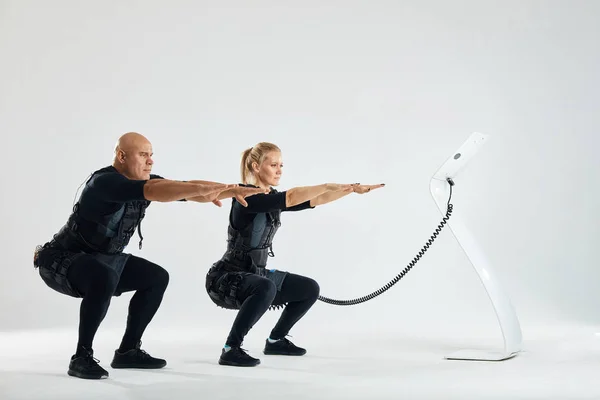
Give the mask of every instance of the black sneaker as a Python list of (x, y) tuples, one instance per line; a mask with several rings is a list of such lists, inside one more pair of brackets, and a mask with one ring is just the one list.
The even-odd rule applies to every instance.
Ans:
[(263, 352), (263, 353), (267, 355), (278, 355), (301, 356), (306, 354), (306, 350), (295, 345), (285, 337), (274, 342), (270, 342), (267, 338)]
[(155, 369), (163, 368), (168, 363), (163, 359), (155, 358), (151, 356), (146, 352), (140, 348), (142, 342), (138, 342), (135, 348), (124, 352), (115, 351), (114, 357), (111, 363), (111, 367), (116, 369), (123, 368)]
[(227, 352), (224, 348), (219, 360), (219, 365), (224, 365), (244, 367), (251, 367), (256, 366), (260, 364), (260, 360), (252, 357), (245, 352), (247, 351), (239, 347), (231, 347)]
[(68, 375), (84, 379), (103, 379), (108, 378), (109, 373), (98, 364), (99, 361), (93, 357), (93, 350), (89, 349), (90, 350), (85, 350), (83, 355), (73, 355), (69, 364)]

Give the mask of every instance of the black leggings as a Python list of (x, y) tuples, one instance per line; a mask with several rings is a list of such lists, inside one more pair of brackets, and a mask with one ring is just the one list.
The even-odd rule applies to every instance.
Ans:
[(245, 275), (238, 289), (238, 297), (242, 304), (227, 338), (226, 345), (233, 347), (240, 347), (246, 334), (268, 309), (270, 305), (279, 305), (287, 303), (280, 318), (271, 332), (270, 339), (277, 339), (284, 338), (295, 324), (301, 319), (317, 300), (320, 292), (320, 288), (316, 281), (310, 278), (294, 274), (288, 273), (279, 292), (272, 280), (256, 275)]
[(168, 272), (160, 266), (139, 257), (131, 256), (125, 265), (120, 278), (115, 271), (98, 261), (91, 255), (86, 254), (76, 259), (69, 268), (67, 277), (72, 286), (83, 295), (80, 310), (79, 338), (76, 352), (80, 354), (83, 348), (91, 349), (94, 337), (100, 324), (106, 315), (112, 296), (116, 293), (136, 291), (130, 301), (126, 330), (119, 349), (124, 350), (132, 349), (141, 339), (143, 333), (158, 309), (169, 281)]

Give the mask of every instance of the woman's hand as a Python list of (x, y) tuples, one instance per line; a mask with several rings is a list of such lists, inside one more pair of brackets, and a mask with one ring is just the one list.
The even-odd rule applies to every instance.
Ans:
[(360, 194), (364, 194), (376, 189), (381, 188), (385, 186), (385, 184), (370, 185), (366, 185), (356, 184), (357, 185), (353, 185), (353, 189), (354, 193)]

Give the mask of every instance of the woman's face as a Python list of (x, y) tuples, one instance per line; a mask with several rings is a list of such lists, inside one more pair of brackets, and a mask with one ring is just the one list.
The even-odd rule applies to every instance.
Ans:
[(282, 173), (283, 164), (282, 161), (281, 153), (277, 151), (271, 151), (265, 155), (265, 158), (260, 166), (254, 166), (254, 173), (257, 178), (258, 184), (262, 183), (262, 184), (270, 186), (278, 186)]

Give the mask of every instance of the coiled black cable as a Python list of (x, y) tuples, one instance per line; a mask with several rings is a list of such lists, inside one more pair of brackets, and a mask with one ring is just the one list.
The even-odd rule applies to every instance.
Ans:
[(450, 185), (450, 193), (447, 205), (447, 210), (445, 215), (433, 234), (426, 243), (414, 259), (394, 278), (384, 286), (369, 295), (354, 299), (348, 300), (339, 300), (333, 299), (323, 296), (319, 296), (318, 300), (329, 304), (343, 306), (354, 305), (362, 303), (372, 299), (382, 294), (403, 278), (414, 266), (425, 253), (439, 234), (449, 219), (453, 210), (453, 205), (450, 203), (452, 195), (452, 189), (454, 182), (450, 179), (446, 179)]

